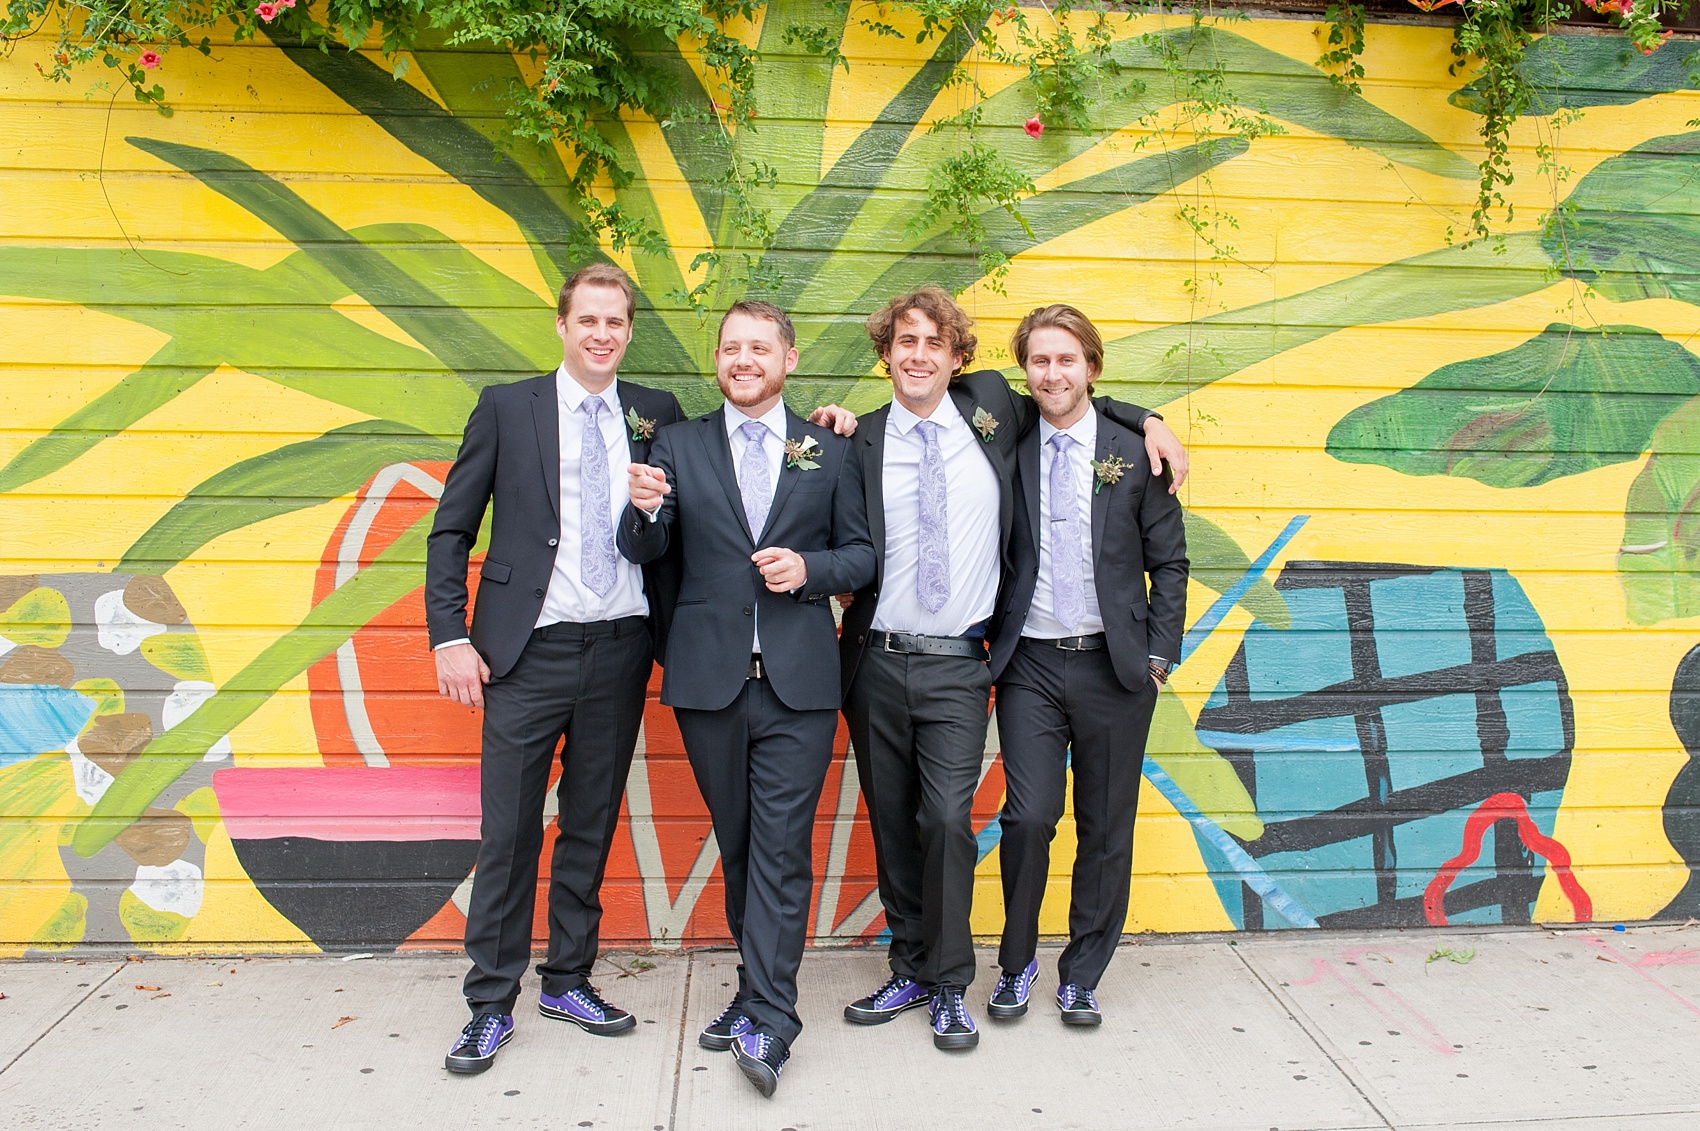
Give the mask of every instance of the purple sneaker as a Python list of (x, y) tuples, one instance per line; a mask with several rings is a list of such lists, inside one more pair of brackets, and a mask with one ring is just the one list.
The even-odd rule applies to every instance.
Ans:
[(455, 1044), (445, 1058), (445, 1068), (453, 1073), (476, 1074), (487, 1070), (493, 1063), (499, 1048), (512, 1037), (514, 1024), (511, 1014), (479, 1013), (465, 1026)]
[(1095, 1026), (1102, 1023), (1102, 1015), (1093, 992), (1070, 983), (1058, 987), (1057, 1000), (1063, 1022), (1070, 1025)]
[(927, 989), (911, 979), (893, 974), (880, 989), (847, 1005), (844, 1010), (845, 1020), (864, 1025), (874, 1025), (886, 1023), (903, 1012), (926, 1005), (931, 995)]
[(587, 982), (558, 996), (542, 993), (539, 999), (539, 1012), (545, 1017), (572, 1022), (588, 1032), (597, 1035), (612, 1035), (634, 1028), (637, 1021), (631, 1014), (602, 1000), (596, 988)]
[(976, 1026), (965, 1005), (963, 990), (957, 987), (939, 986), (931, 996), (930, 1009), (935, 1047), (946, 1050), (966, 1050), (977, 1046), (979, 1037)]
[(770, 1035), (756, 1031), (751, 1031), (735, 1039), (732, 1045), (733, 1056), (739, 1068), (755, 1087), (766, 1097), (771, 1097), (776, 1089), (780, 1073), (789, 1056), (789, 1050), (785, 1043)]
[(1030, 993), (1038, 974), (1039, 969), (1036, 959), (1029, 962), (1019, 973), (1002, 972), (988, 1004), (988, 1015), (995, 1019), (1011, 1019), (1021, 1017), (1027, 1012)]
[(731, 1049), (736, 1040), (752, 1031), (753, 1024), (744, 1012), (742, 1003), (735, 999), (699, 1035), (698, 1042), (701, 1047), (714, 1051), (726, 1051)]

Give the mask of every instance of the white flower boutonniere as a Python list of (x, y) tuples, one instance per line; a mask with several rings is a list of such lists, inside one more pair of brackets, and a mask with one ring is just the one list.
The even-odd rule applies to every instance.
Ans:
[(977, 408), (971, 420), (971, 424), (979, 433), (982, 442), (991, 442), (1000, 422), (982, 406)]
[(1090, 461), (1095, 473), (1094, 494), (1098, 493), (1104, 485), (1117, 483), (1126, 471), (1128, 466), (1122, 459), (1114, 455), (1110, 455), (1101, 461), (1097, 460)]
[(630, 439), (635, 442), (647, 441), (653, 438), (656, 427), (656, 421), (638, 416), (634, 407), (629, 409), (625, 419), (630, 431)]
[(787, 468), (805, 471), (818, 469), (820, 465), (814, 457), (819, 456), (822, 450), (816, 438), (809, 436), (799, 439), (787, 439), (784, 449)]

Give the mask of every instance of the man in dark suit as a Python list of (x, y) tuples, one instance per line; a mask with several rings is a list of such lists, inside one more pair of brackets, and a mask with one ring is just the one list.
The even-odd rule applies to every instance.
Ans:
[[(875, 844), (879, 890), (891, 934), (889, 979), (879, 989), (845, 1007), (848, 1021), (878, 1025), (911, 1008), (928, 1005), (937, 1048), (972, 1049), (979, 1035), (962, 997), (975, 972), (970, 916), (977, 849), (970, 811), (982, 770), (992, 680), (986, 661), (986, 629), (1008, 561), (1015, 509), (1016, 439), (1035, 414), (1032, 401), (1015, 393), (997, 370), (962, 373), (977, 348), (969, 317), (943, 290), (932, 286), (894, 299), (867, 320), (871, 339), (893, 382), (894, 401), (862, 419), (855, 439), (879, 569), (847, 605), (841, 641), (845, 712)], [(1148, 431), (1154, 462), (1165, 456), (1184, 467), (1185, 453), (1166, 426), (1146, 410), (1105, 401), (1105, 409)]]
[(706, 1048), (731, 1048), (739, 1068), (764, 1095), (771, 1095), (800, 1028), (796, 986), (812, 889), (812, 836), (816, 807), (829, 762), (840, 696), (836, 630), (829, 597), (865, 584), (875, 570), (858, 463), (847, 441), (788, 412), (781, 398), (785, 377), (797, 366), (794, 331), (787, 315), (764, 301), (734, 304), (721, 323), (716, 354), (717, 379), (727, 402), (720, 410), (659, 432), (650, 460), (630, 466), (630, 504), (619, 527), (620, 551), (636, 563), (652, 562), (677, 547), (683, 574), (665, 657), (661, 700), (674, 708), (693, 773), (710, 810), (724, 874), (727, 923), (743, 958), (734, 999), (698, 1039)]
[(1011, 343), (1042, 417), (1021, 439), (1018, 451), (1020, 494), (1012, 570), (1000, 595), (991, 660), (1006, 781), (1000, 848), (1006, 919), (999, 957), (1002, 972), (988, 1007), (994, 1019), (1024, 1015), (1038, 968), (1035, 956), (1040, 908), (1049, 873), (1049, 846), (1064, 809), (1066, 772), (1072, 764), (1077, 844), (1069, 919), (1070, 941), (1060, 958), (1057, 1000), (1064, 1023), (1094, 1026), (1102, 1021), (1095, 990), (1118, 944), (1127, 914), (1134, 828), (1145, 743), (1159, 689), (1180, 655), (1188, 571), (1182, 511), (1174, 496), (1152, 479), (1146, 450), (1135, 435), (1097, 411), (1087, 397), (1103, 363), (1102, 340), (1088, 319), (1075, 308), (1060, 304), (1034, 310), (1020, 324)]
[[(603, 1000), (587, 978), (597, 955), (601, 884), (641, 721), (647, 681), (677, 586), (677, 562), (659, 559), (641, 571), (616, 554), (614, 527), (627, 502), (625, 465), (648, 457), (654, 430), (684, 418), (675, 396), (615, 379), (631, 335), (635, 291), (624, 271), (597, 264), (576, 272), (560, 289), (556, 322), (564, 359), (555, 373), (482, 390), (447, 479), (428, 542), (426, 608), (441, 694), (484, 712), (481, 763), (481, 840), (464, 941), (472, 965), (463, 988), (473, 1016), (444, 1062), (451, 1072), (483, 1072), (513, 1031), (513, 1009), (529, 957), (546, 789), (556, 746), (563, 737), (557, 828), (548, 893), (549, 951), (541, 966), (540, 1013), (606, 1036), (635, 1026), (632, 1015)], [(491, 502), (495, 510), (470, 632), (466, 620), (468, 558)]]

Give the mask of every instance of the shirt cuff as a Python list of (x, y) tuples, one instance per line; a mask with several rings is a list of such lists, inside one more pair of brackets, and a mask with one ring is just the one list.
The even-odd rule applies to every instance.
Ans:
[(653, 523), (658, 521), (660, 508), (659, 504), (654, 510), (647, 510), (634, 504), (635, 507), (644, 515), (648, 522)]
[(470, 644), (469, 636), (447, 641), (433, 646), (433, 651), (460, 644)]

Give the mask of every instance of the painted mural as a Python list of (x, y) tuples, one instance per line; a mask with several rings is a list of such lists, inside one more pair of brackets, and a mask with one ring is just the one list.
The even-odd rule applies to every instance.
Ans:
[[(1699, 44), (1673, 40), (1648, 62), (1605, 36), (1548, 36), (1530, 54), (1543, 99), (1514, 131), (1513, 217), (1495, 240), (1457, 243), (1475, 197), (1478, 151), (1472, 87), (1450, 76), (1446, 29), (1371, 24), (1358, 93), (1317, 71), (1319, 24), (1146, 15), (1116, 23), (1117, 78), (1098, 93), (1091, 130), (1024, 131), (1036, 95), (1023, 74), (982, 72), (984, 132), (1037, 186), (1018, 218), (988, 206), (979, 248), (924, 217), (926, 179), (964, 92), (944, 83), (965, 45), (883, 36), (841, 18), (843, 67), (780, 50), (814, 5), (772, 3), (745, 34), (770, 53), (744, 154), (771, 171), (757, 187), (776, 222), (757, 242), (739, 234), (725, 180), (731, 150), (711, 121), (624, 122), (619, 144), (644, 177), (607, 193), (668, 236), (664, 250), (607, 249), (643, 289), (625, 376), (674, 390), (690, 412), (713, 408), (712, 323), (687, 305), (704, 253), (738, 256), (797, 320), (802, 362), (787, 397), (800, 410), (833, 400), (865, 411), (886, 398), (860, 319), (894, 291), (932, 281), (957, 289), (994, 345), (1037, 302), (1074, 302), (1107, 332), (1106, 391), (1162, 409), (1196, 458), (1183, 494), (1194, 574), (1183, 663), (1160, 697), (1141, 795), (1130, 932), (1686, 918), (1700, 913), (1700, 287)], [(458, 942), (478, 834), (477, 715), (436, 698), (422, 605), (424, 538), (465, 418), (483, 384), (534, 375), (559, 361), (551, 309), (581, 217), (567, 203), (563, 154), (502, 141), (501, 94), (527, 60), (423, 45), (400, 81), (375, 52), (320, 51), (277, 38), (167, 58), (173, 116), (41, 83), (28, 40), (0, 63), (0, 341), (0, 532), (0, 954), (110, 942), (168, 949), (393, 948)], [(604, 894), (606, 942), (673, 944), (724, 939), (716, 847), (669, 712), (651, 699)], [(881, 933), (872, 852), (843, 730), (817, 821), (813, 939), (836, 944)], [(994, 727), (976, 807), (982, 857), (975, 928), (1001, 928), (996, 812), (1003, 788)], [(1064, 931), (1073, 828), (1064, 818), (1043, 926)], [(1175, 58), (1214, 69), (1217, 104), (1176, 81)], [(682, 83), (711, 103), (690, 53), (661, 46)]]

